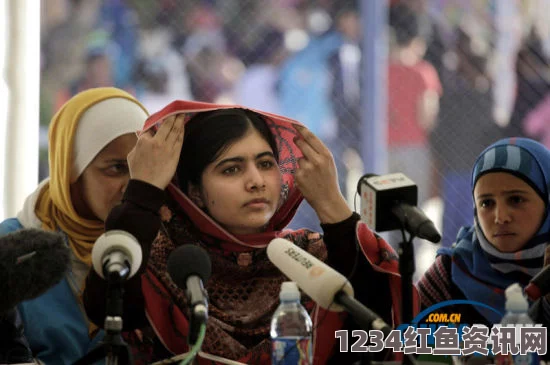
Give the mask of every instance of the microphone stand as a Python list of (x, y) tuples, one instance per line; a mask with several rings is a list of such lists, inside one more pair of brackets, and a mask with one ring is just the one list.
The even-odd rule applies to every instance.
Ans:
[(105, 336), (98, 346), (72, 365), (91, 365), (105, 357), (106, 365), (133, 365), (133, 360), (130, 349), (121, 336), (123, 325), (122, 315), (123, 311), (123, 284), (129, 273), (128, 267), (122, 270), (109, 273), (107, 277), (108, 284), (106, 304), (106, 315), (104, 324)]
[(413, 318), (412, 311), (413, 300), (412, 295), (412, 287), (413, 289), (412, 281), (415, 270), (414, 251), (413, 238), (412, 234), (407, 242), (404, 231), (402, 230), (403, 240), (399, 245), (399, 269), (401, 277), (402, 291), (402, 300), (401, 317), (402, 323), (410, 323)]
[[(413, 285), (412, 283), (415, 270), (414, 251), (413, 238), (415, 237), (411, 234), (407, 242), (404, 225), (402, 228), (401, 226), (402, 240), (399, 245), (399, 269), (401, 277), (401, 290), (402, 294), (401, 311), (401, 323), (406, 324), (410, 324), (413, 318), (413, 309), (412, 311), (413, 303)], [(412, 365), (416, 362), (412, 356), (403, 355), (402, 364)]]

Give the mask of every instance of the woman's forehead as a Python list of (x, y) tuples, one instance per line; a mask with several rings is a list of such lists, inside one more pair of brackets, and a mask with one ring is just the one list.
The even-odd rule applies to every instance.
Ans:
[(536, 193), (530, 185), (522, 179), (510, 173), (500, 171), (498, 172), (490, 172), (483, 175), (477, 181), (474, 191), (478, 194), (496, 194), (514, 192), (519, 192), (521, 191), (529, 193)]
[(273, 155), (273, 151), (267, 140), (255, 128), (250, 128), (243, 136), (227, 145), (216, 160), (221, 160), (229, 157), (233, 155), (254, 156), (267, 152), (271, 152)]

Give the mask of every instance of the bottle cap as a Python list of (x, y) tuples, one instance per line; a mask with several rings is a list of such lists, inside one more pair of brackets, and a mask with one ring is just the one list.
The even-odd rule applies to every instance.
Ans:
[(523, 294), (523, 291), (521, 287), (518, 283), (514, 283), (508, 287), (505, 291), (506, 302), (505, 307), (507, 311), (520, 312), (526, 312), (529, 306), (527, 300)]
[(279, 298), (280, 296), (280, 300), (289, 301), (297, 300), (299, 301), (301, 296), (300, 292), (296, 283), (291, 281), (287, 281), (282, 283)]

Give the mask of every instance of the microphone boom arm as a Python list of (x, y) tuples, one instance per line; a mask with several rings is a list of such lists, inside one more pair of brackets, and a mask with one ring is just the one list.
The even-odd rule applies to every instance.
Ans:
[(334, 300), (339, 304), (345, 308), (348, 313), (352, 316), (363, 330), (368, 331), (371, 329), (381, 330), (384, 334), (384, 339), (388, 336), (392, 329), (374, 312), (362, 304), (353, 297), (342, 291), (340, 291), (335, 294)]

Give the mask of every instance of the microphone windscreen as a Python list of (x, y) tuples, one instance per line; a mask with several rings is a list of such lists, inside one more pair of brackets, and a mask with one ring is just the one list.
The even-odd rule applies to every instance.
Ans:
[(42, 294), (62, 280), (69, 268), (70, 262), (70, 250), (65, 243), (62, 234), (33, 228), (28, 228), (10, 233), (0, 238), (0, 313), (7, 311), (23, 301), (35, 298)]
[(132, 234), (122, 230), (111, 230), (102, 234), (95, 242), (92, 251), (92, 262), (94, 270), (100, 277), (104, 278), (103, 267), (103, 261), (106, 255), (114, 251), (119, 251), (124, 253), (128, 260), (130, 265), (130, 273), (128, 277), (129, 278), (133, 277), (140, 268), (142, 260), (142, 252), (140, 244)]
[(167, 266), (168, 273), (176, 285), (180, 288), (185, 289), (187, 278), (192, 275), (198, 276), (204, 284), (210, 277), (211, 273), (211, 261), (207, 251), (200, 247), (195, 245), (188, 244), (176, 248), (169, 256)]
[(342, 311), (345, 309), (333, 301), (336, 293), (342, 291), (353, 297), (354, 294), (353, 289), (347, 278), (330, 267), (315, 257), (289, 241), (281, 238), (276, 238), (270, 242), (267, 248), (267, 255), (270, 261), (285, 274), (288, 278), (297, 283), (300, 288), (310, 297), (322, 307), (334, 311)]

